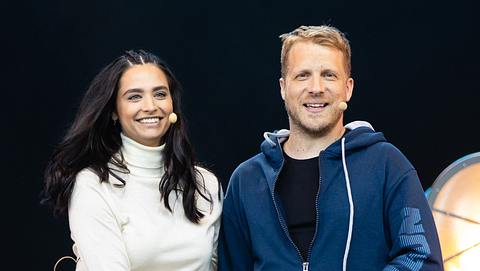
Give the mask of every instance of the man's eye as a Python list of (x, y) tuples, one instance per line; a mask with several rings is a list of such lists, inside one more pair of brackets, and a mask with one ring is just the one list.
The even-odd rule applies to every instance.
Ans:
[(304, 73), (300, 73), (302, 74), (299, 74), (295, 77), (298, 79), (303, 80), (301, 79), (306, 79), (308, 76), (308, 74)]
[(332, 79), (336, 78), (336, 74), (331, 72), (327, 72), (326, 74), (325, 72), (325, 77), (331, 79)]

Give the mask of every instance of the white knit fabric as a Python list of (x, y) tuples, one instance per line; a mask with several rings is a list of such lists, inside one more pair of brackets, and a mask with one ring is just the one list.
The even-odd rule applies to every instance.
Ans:
[(198, 168), (202, 175), (207, 189), (210, 193), (214, 202), (213, 207), (199, 196), (197, 206), (206, 214), (199, 224), (190, 223), (184, 214), (181, 195), (177, 198), (174, 192), (169, 197), (173, 213), (167, 210), (160, 198), (159, 181), (163, 173), (161, 151), (163, 147), (146, 147), (122, 135), (122, 152), (130, 174), (116, 174), (126, 181), (125, 187), (115, 186), (121, 183), (110, 175), (109, 182), (100, 183), (98, 176), (87, 168), (78, 174), (69, 207), (69, 218), (71, 237), (74, 242), (74, 252), (79, 259), (76, 271), (169, 271), (216, 270), (216, 255), (221, 209), (221, 202), (218, 198), (219, 186), (216, 177), (205, 169)]

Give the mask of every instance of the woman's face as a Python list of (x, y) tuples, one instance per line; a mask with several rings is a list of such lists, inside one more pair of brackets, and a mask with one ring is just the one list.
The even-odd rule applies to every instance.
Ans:
[(173, 111), (173, 104), (167, 78), (164, 72), (154, 64), (146, 64), (142, 65), (135, 65), (126, 70), (120, 79), (119, 88), (116, 99), (116, 111), (112, 117), (118, 118), (122, 131), (125, 135), (139, 143), (148, 146), (158, 146), (163, 144), (163, 138), (170, 126), (168, 117)]

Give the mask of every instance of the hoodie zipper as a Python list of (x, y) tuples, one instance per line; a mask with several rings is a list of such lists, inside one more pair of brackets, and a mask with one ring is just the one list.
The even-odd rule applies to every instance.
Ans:
[[(278, 177), (284, 165), (284, 161), (282, 161), (282, 163), (278, 172), (276, 175), (273, 186), (272, 197), (273, 202), (279, 219), (279, 222), (286, 236), (290, 242), (296, 250), (300, 259), (302, 263), (302, 271), (308, 271), (309, 262), (307, 261), (305, 262), (298, 248), (294, 243), (291, 238), (288, 232), (288, 229), (286, 229), (286, 224), (281, 215), (276, 202), (275, 197), (275, 190)], [(282, 156), (283, 154), (283, 149), (282, 151)]]
[(321, 175), (322, 171), (320, 167), (321, 161), (321, 152), (319, 155), (319, 186), (317, 192), (315, 203), (316, 215), (315, 229), (313, 237), (310, 243), (308, 252), (307, 257), (307, 261), (306, 270), (304, 266), (304, 271), (308, 271), (308, 265), (311, 255), (313, 247), (313, 245), (317, 235), (317, 231), (319, 220), (318, 200), (320, 192), (322, 182), (322, 178)]
[[(285, 234), (290, 242), (296, 250), (301, 260), (302, 264), (302, 271), (309, 271), (309, 262), (313, 245), (317, 234), (318, 218), (318, 197), (320, 192), (321, 180), (321, 173), (320, 171), (319, 184), (319, 188), (318, 188), (315, 202), (316, 214), (316, 219), (315, 230), (314, 235), (311, 241), (309, 246), (309, 250), (307, 254), (307, 260), (305, 261), (298, 248), (292, 240), (286, 228), (286, 224), (281, 215), (278, 208), (275, 198), (275, 190), (278, 177), (284, 165), (284, 160), (283, 160), (279, 170), (275, 178), (273, 186), (272, 198), (279, 220), (281, 226)], [(320, 169), (320, 163), (319, 164), (319, 171)], [(283, 149), (282, 154), (283, 156)], [(320, 153), (319, 160), (320, 160)]]

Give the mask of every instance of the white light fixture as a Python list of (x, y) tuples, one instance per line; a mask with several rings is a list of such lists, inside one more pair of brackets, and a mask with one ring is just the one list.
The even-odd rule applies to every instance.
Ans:
[(432, 210), (438, 232), (441, 245), (445, 271), (480, 271), (480, 151), (466, 156), (456, 161), (446, 168), (437, 178), (430, 189), (426, 192), (429, 205)]

